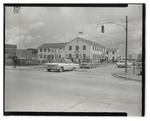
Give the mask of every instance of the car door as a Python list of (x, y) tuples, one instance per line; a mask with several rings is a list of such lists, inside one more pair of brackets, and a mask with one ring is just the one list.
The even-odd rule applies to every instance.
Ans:
[(71, 68), (71, 66), (69, 60), (65, 60), (64, 66), (65, 70), (70, 70)]
[(68, 69), (71, 70), (72, 70), (74, 66), (72, 62), (70, 60), (68, 63)]

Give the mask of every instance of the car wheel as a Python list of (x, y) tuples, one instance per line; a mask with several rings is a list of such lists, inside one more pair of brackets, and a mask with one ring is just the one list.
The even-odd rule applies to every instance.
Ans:
[(63, 72), (64, 70), (62, 66), (59, 70), (59, 72)]
[(52, 71), (50, 70), (52, 69), (47, 69), (48, 72)]
[(75, 70), (76, 68), (77, 67), (73, 67), (72, 70)]

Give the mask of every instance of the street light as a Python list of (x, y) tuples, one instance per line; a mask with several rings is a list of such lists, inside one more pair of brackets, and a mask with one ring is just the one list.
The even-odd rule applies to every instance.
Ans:
[(111, 22), (108, 22), (102, 23), (101, 30), (102, 33), (104, 33), (104, 24), (113, 24), (118, 25), (122, 27), (123, 27), (126, 32), (126, 39), (125, 44), (126, 42), (125, 47), (125, 73), (127, 73), (127, 57), (128, 51), (127, 53), (128, 45), (128, 16), (126, 16), (126, 26), (123, 26), (123, 25)]

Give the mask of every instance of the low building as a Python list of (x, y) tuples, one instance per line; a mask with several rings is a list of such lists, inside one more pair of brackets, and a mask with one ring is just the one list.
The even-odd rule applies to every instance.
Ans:
[(119, 55), (118, 51), (119, 53), (118, 49), (114, 48), (107, 48), (106, 50), (106, 54), (107, 62), (113, 62), (117, 61), (119, 57)]
[(9, 44), (5, 44), (5, 64), (8, 65), (12, 65), (13, 63), (13, 58), (16, 57), (17, 53), (16, 55), (17, 51), (17, 45)]
[(17, 51), (18, 65), (35, 65), (39, 64), (38, 58), (36, 57), (38, 57), (37, 53), (37, 49), (30, 48), (28, 49), (18, 49)]
[(65, 52), (64, 54), (65, 46), (67, 43), (47, 43), (45, 44), (44, 44), (38, 47), (38, 60), (40, 60), (40, 62), (45, 62), (50, 61), (54, 59), (60, 59), (65, 57)]
[(17, 45), (7, 44), (5, 44), (5, 59), (11, 59), (16, 56), (17, 49)]
[(34, 60), (38, 60), (38, 49), (30, 48), (29, 48), (26, 50), (32, 54), (31, 59)]
[(101, 59), (103, 59), (103, 56), (106, 51), (106, 48), (102, 45), (100, 45), (100, 44), (90, 40), (79, 37), (76, 37), (76, 38), (66, 44), (65, 49), (65, 56), (66, 58), (81, 59), (88, 58), (96, 62), (100, 62)]
[(32, 58), (32, 52), (25, 49), (18, 49), (17, 52), (17, 58), (20, 59), (27, 60), (31, 60)]

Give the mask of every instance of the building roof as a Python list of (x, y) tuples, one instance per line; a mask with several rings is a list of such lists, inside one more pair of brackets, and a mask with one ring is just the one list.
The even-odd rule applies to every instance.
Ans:
[(117, 49), (118, 48), (107, 48), (106, 51), (110, 52), (115, 51), (116, 53)]
[(37, 48), (64, 48), (67, 43), (47, 43), (43, 44)]
[(38, 49), (30, 48), (28, 48), (27, 51), (31, 51), (33, 53), (31, 54), (35, 54), (38, 53)]
[(17, 48), (17, 45), (9, 44), (5, 44), (5, 48)]
[(98, 43), (84, 38), (78, 37), (76, 37), (76, 38), (71, 41), (73, 41), (79, 39), (77, 40), (82, 40), (83, 42), (91, 45), (96, 46), (103, 48), (104, 48), (106, 47)]

